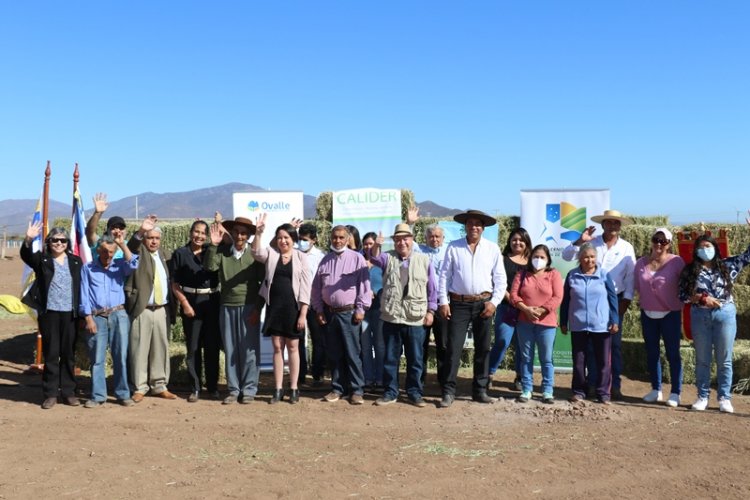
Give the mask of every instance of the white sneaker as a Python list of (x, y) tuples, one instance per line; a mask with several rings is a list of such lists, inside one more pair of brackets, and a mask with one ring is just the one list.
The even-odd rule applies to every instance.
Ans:
[(707, 408), (708, 404), (708, 398), (704, 398), (698, 397), (694, 404), (693, 404), (691, 408), (698, 411), (703, 411)]
[(680, 405), (681, 401), (681, 399), (679, 394), (671, 393), (667, 401), (666, 400), (666, 405), (670, 407), (676, 407)]
[(724, 398), (719, 401), (719, 408), (720, 412), (731, 413), (735, 412), (734, 411), (732, 404), (730, 399)]
[(663, 396), (662, 391), (656, 390), (651, 390), (648, 394), (643, 397), (643, 401), (649, 403), (659, 402), (663, 401)]

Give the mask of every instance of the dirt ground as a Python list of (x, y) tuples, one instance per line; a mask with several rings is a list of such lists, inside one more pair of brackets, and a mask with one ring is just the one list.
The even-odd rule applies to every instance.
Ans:
[[(470, 373), (462, 373), (457, 402), (449, 409), (437, 409), (439, 389), (431, 372), (425, 394), (432, 404), (421, 410), (404, 403), (383, 407), (372, 406), (377, 394), (366, 394), (367, 405), (356, 407), (342, 401), (331, 404), (320, 401), (326, 389), (304, 391), (300, 405), (270, 404), (271, 379), (263, 374), (260, 397), (252, 404), (224, 406), (207, 398), (189, 405), (185, 388), (173, 387), (181, 400), (167, 401), (148, 397), (135, 407), (125, 408), (112, 403), (93, 410), (59, 404), (49, 411), (41, 410), (41, 377), (24, 373), (34, 349), (34, 323), (29, 319), (2, 315), (0, 325), (0, 498), (315, 498), (610, 498), (750, 498), (750, 397), (736, 396), (734, 415), (719, 414), (714, 394), (709, 411), (699, 413), (687, 409), (695, 396), (694, 386), (685, 387), (681, 408), (643, 404), (639, 398), (651, 388), (642, 380), (624, 380), (625, 401), (607, 407), (589, 401), (576, 407), (568, 403), (570, 376), (557, 375), (555, 405), (514, 403), (510, 372), (493, 385), (493, 395), (506, 398), (491, 406), (470, 402)], [(0, 262), (0, 294), (18, 294), (21, 266), (18, 257)], [(81, 376), (80, 387), (82, 401), (90, 381)]]

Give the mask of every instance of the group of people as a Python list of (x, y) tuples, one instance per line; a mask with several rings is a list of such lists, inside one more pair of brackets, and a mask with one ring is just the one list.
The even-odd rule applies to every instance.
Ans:
[[(76, 406), (74, 367), (76, 320), (84, 322), (91, 365), (91, 396), (83, 406), (95, 409), (107, 400), (104, 357), (109, 346), (113, 363), (113, 387), (116, 400), (125, 407), (141, 402), (146, 395), (176, 400), (167, 387), (170, 369), (168, 335), (173, 309), (181, 315), (185, 334), (191, 403), (200, 400), (202, 389), (225, 404), (253, 402), (258, 390), (261, 312), (265, 308), (262, 334), (272, 339), (274, 391), (270, 402), (299, 403), (299, 387), (309, 371), (304, 336), (310, 334), (312, 352), (309, 369), (315, 385), (321, 385), (325, 370), (330, 371), (331, 389), (322, 400), (332, 403), (346, 397), (352, 405), (363, 404), (366, 386), (383, 389), (375, 404), (383, 407), (399, 400), (399, 368), (402, 352), (406, 359), (405, 392), (408, 403), (424, 408), (424, 383), (431, 335), (434, 339), (441, 408), (451, 407), (457, 395), (457, 376), (468, 331), (472, 332), (474, 346), (471, 397), (479, 403), (493, 403), (491, 380), (511, 344), (515, 345), (517, 401), (524, 403), (532, 399), (534, 358), (537, 351), (542, 376), (541, 403), (554, 403), (554, 345), (557, 328), (571, 336), (574, 367), (571, 402), (579, 402), (593, 393), (603, 405), (620, 396), (622, 318), (636, 292), (640, 295), (641, 317), (652, 389), (643, 399), (648, 402), (664, 401), (661, 385), (660, 340), (664, 341), (673, 386), (665, 404), (679, 406), (682, 376), (680, 350), (682, 304), (691, 303), (692, 332), (696, 349), (697, 411), (707, 408), (712, 350), (717, 357), (719, 410), (731, 413), (732, 346), (737, 327), (731, 287), (740, 270), (750, 261), (750, 249), (736, 257), (721, 258), (716, 240), (706, 235), (697, 239), (692, 264), (671, 253), (672, 233), (664, 227), (653, 232), (651, 253), (637, 260), (632, 246), (620, 237), (620, 229), (632, 221), (613, 209), (591, 218), (604, 228), (600, 236), (592, 225), (563, 251), (562, 259), (579, 263), (565, 277), (555, 268), (547, 245), (534, 245), (524, 228), (513, 229), (503, 251), (481, 234), (497, 220), (479, 210), (468, 210), (453, 217), (464, 226), (465, 236), (447, 244), (440, 225), (427, 226), (424, 245), (415, 244), (413, 228), (419, 210), (410, 208), (406, 222), (398, 224), (391, 235), (393, 250), (381, 252), (383, 237), (370, 232), (361, 239), (354, 226), (333, 226), (329, 252), (318, 249), (316, 227), (296, 219), (277, 228), (269, 246), (261, 245), (267, 217), (193, 222), (189, 241), (167, 260), (161, 250), (161, 233), (155, 216), (148, 216), (128, 241), (122, 217), (110, 217), (104, 236), (96, 236), (96, 227), (107, 206), (106, 195), (98, 194), (86, 235), (96, 257), (85, 265), (70, 250), (70, 237), (62, 227), (49, 230), (43, 251), (33, 252), (30, 243), (41, 233), (41, 224), (29, 224), (21, 258), (36, 271), (37, 284), (27, 297), (38, 311), (45, 361), (42, 408), (51, 408), (59, 400)], [(220, 352), (224, 349), (227, 393), (222, 399), (218, 389)], [(285, 350), (289, 374), (289, 393), (284, 388)]]

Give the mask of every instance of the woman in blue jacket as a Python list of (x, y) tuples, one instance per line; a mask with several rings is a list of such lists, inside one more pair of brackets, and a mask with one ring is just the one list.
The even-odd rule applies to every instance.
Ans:
[(560, 322), (562, 334), (572, 331), (572, 349), (574, 365), (571, 402), (578, 402), (585, 399), (587, 384), (585, 374), (587, 346), (592, 343), (598, 372), (596, 389), (599, 402), (610, 405), (611, 369), (611, 343), (612, 335), (618, 332), (618, 301), (614, 284), (608, 276), (596, 263), (597, 250), (589, 243), (584, 243), (580, 248), (578, 257), (579, 265), (568, 273), (564, 284), (563, 299), (560, 309)]

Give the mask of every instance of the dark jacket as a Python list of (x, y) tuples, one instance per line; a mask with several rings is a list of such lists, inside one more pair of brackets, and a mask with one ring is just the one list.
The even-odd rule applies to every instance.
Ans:
[[(36, 283), (23, 299), (23, 303), (35, 309), (41, 313), (46, 312), (47, 300), (47, 294), (54, 275), (54, 264), (52, 255), (44, 252), (34, 252), (25, 243), (21, 245), (20, 256), (27, 265), (32, 268), (36, 276)], [(83, 264), (80, 258), (68, 252), (67, 256), (72, 282), (72, 311), (74, 317), (78, 317), (78, 312), (80, 301), (81, 273)]]
[[(154, 275), (155, 270), (153, 261), (147, 248), (137, 238), (133, 237), (127, 243), (129, 249), (135, 254), (140, 254), (138, 267), (129, 278), (125, 286), (126, 304), (126, 310), (131, 320), (140, 315), (145, 309), (153, 289)], [(168, 318), (171, 322), (173, 314), (170, 305), (174, 302), (172, 296), (170, 283), (163, 284), (167, 291), (167, 302)], [(162, 251), (158, 250), (158, 255), (169, 279), (169, 267)]]

